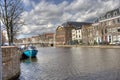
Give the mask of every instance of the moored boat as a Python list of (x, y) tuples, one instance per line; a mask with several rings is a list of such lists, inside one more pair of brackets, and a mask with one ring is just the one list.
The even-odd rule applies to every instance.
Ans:
[(36, 56), (38, 52), (39, 51), (35, 49), (37, 48), (33, 46), (28, 46), (26, 50), (24, 50), (22, 54), (27, 57), (36, 57)]

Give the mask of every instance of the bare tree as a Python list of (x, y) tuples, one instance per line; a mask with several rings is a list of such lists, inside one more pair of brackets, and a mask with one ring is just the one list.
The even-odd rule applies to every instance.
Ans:
[(23, 6), (21, 5), (23, 5), (21, 1), (23, 0), (0, 0), (0, 4), (1, 14), (1, 20), (2, 22), (5, 26), (5, 28), (7, 32), (9, 45), (13, 43), (13, 40), (16, 34), (20, 27), (20, 24), (24, 23), (22, 22), (20, 16), (21, 18), (21, 14), (23, 11)]

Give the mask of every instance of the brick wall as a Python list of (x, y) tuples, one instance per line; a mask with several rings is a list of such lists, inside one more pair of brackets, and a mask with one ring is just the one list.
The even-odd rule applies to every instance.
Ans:
[(0, 80), (2, 79), (2, 58), (1, 47), (0, 50)]
[(2, 49), (2, 68), (3, 66), (2, 71), (2, 76), (3, 80), (7, 80), (19, 75), (20, 71), (20, 53), (18, 52), (17, 47), (13, 47), (5, 46), (6, 47), (1, 47)]

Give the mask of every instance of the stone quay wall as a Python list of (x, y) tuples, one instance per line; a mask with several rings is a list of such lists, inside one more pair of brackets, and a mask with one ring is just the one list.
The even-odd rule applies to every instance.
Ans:
[(13, 80), (18, 77), (19, 77), (20, 73), (20, 53), (17, 48), (18, 47), (10, 46), (4, 46), (0, 47), (2, 48), (2, 79), (5, 80)]

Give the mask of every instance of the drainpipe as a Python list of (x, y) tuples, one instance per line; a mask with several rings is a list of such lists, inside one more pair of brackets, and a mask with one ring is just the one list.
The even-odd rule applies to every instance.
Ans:
[(0, 80), (2, 80), (2, 53), (1, 48), (2, 42), (1, 33), (2, 35), (1, 30), (1, 20), (0, 22)]

